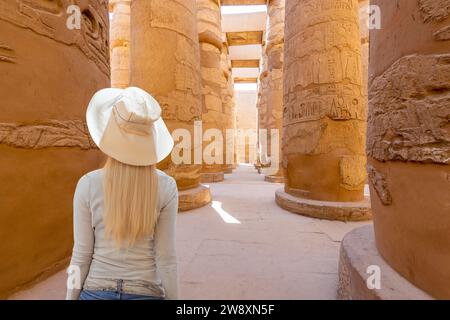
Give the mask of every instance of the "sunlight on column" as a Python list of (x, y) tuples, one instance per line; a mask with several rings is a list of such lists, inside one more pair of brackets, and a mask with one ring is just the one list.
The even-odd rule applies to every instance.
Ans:
[(241, 224), (241, 222), (232, 216), (224, 210), (223, 211), (222, 204), (222, 203), (218, 201), (212, 201), (212, 207), (221, 217), (226, 223), (233, 224)]

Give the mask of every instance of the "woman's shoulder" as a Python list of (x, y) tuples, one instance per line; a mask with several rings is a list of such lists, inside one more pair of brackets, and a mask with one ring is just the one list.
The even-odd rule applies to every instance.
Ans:
[(165, 172), (158, 169), (157, 168), (158, 179), (158, 183), (161, 188), (165, 189), (172, 188), (172, 189), (175, 188), (176, 190), (176, 183), (174, 178), (166, 174)]
[(97, 181), (101, 181), (103, 169), (98, 169), (93, 171), (92, 171), (85, 174), (80, 178), (78, 182), (78, 186), (84, 186), (92, 184), (90, 183), (94, 183)]

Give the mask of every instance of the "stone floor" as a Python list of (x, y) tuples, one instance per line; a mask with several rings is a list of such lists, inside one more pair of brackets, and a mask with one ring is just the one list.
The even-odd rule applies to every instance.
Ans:
[[(347, 223), (313, 219), (290, 213), (275, 205), (274, 192), (282, 185), (265, 182), (263, 175), (258, 175), (251, 165), (242, 165), (231, 174), (226, 175), (225, 182), (210, 184), (214, 200), (211, 205), (179, 215), (177, 236), (182, 299), (336, 299), (338, 260), (340, 243), (345, 233), (368, 222)], [(15, 294), (11, 299), (63, 299), (65, 294), (65, 272), (60, 272), (32, 288)]]

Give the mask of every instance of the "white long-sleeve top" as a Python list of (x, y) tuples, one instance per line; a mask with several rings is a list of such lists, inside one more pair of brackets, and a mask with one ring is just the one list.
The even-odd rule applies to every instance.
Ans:
[(176, 220), (178, 209), (178, 190), (174, 179), (158, 169), (158, 209), (159, 215), (153, 236), (139, 242), (127, 249), (117, 249), (113, 241), (105, 239), (104, 234), (103, 211), (103, 168), (86, 174), (79, 180), (74, 197), (74, 245), (70, 269), (79, 270), (81, 287), (72, 288), (68, 287), (66, 299), (71, 300), (77, 300), (85, 282), (96, 282), (109, 279), (139, 281), (151, 284), (162, 289), (167, 299), (178, 299), (178, 280), (175, 241)]

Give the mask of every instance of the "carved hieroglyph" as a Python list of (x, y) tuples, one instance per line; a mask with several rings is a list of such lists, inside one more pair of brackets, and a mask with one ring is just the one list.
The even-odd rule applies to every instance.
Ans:
[(284, 70), (283, 151), (283, 165), (286, 170), (286, 180), (285, 191), (293, 195), (315, 200), (336, 201), (361, 201), (364, 197), (363, 193), (365, 178), (365, 156), (364, 152), (366, 127), (366, 107), (361, 88), (361, 63), (358, 6), (358, 0), (306, 0), (300, 1), (286, 0), (285, 59)]
[(383, 14), (382, 29), (370, 31), (371, 46), (367, 148), (369, 177), (377, 247), (384, 259), (401, 275), (436, 298), (450, 299), (450, 232), (450, 178), (450, 38), (445, 30), (450, 30), (450, 2), (446, 0), (390, 1), (372, 0), (371, 4), (379, 6)]
[[(131, 28), (132, 32), (131, 51), (131, 84), (142, 88), (152, 94), (160, 104), (163, 110), (163, 117), (170, 131), (185, 129), (189, 131), (193, 140), (194, 121), (201, 120), (202, 109), (199, 46), (197, 27), (197, 12), (195, 0), (133, 0), (131, 6)], [(180, 190), (195, 188), (199, 185), (200, 170), (202, 166), (194, 164), (194, 143), (190, 141), (176, 141), (176, 145), (181, 142), (189, 151), (187, 155), (180, 151), (183, 159), (190, 160), (190, 164), (174, 164), (170, 156), (159, 164), (160, 169), (164, 170), (175, 178)]]
[(110, 38), (111, 44), (111, 86), (115, 88), (127, 88), (129, 83), (130, 61), (130, 39), (131, 35), (130, 30), (130, 12), (131, 0), (110, 0), (109, 3), (110, 10), (112, 13)]
[[(221, 62), (222, 40), (220, 3), (216, 0), (197, 0), (197, 13), (200, 50), (202, 93), (202, 114), (203, 130), (217, 129), (224, 133), (225, 126), (225, 122), (222, 98), (222, 73)], [(213, 164), (203, 163), (202, 174), (202, 181), (209, 182), (205, 177), (213, 177), (214, 182), (223, 180), (223, 164), (224, 156), (223, 149), (218, 150), (214, 150), (220, 154), (213, 154), (222, 160), (222, 163)], [(203, 142), (205, 149), (212, 142)]]
[[(271, 166), (279, 170), (270, 177), (274, 177), (283, 178), (283, 173), (281, 165), (282, 153), (282, 144), (281, 142), (283, 122), (283, 70), (284, 48), (284, 31), (285, 9), (285, 0), (272, 0), (268, 2), (268, 20), (266, 53), (267, 57), (267, 81), (268, 85), (265, 93), (267, 96), (267, 124), (268, 136), (267, 151), (270, 157)], [(277, 129), (279, 133), (279, 141), (276, 142), (279, 147), (278, 154), (278, 160), (272, 153), (272, 148), (271, 129)]]
[[(0, 118), (0, 235), (3, 258), (0, 262), (0, 299), (11, 291), (28, 284), (44, 273), (52, 273), (57, 264), (65, 261), (70, 255), (73, 243), (72, 230), (72, 211), (73, 195), (78, 179), (86, 173), (100, 167), (104, 159), (90, 139), (85, 121), (86, 108), (93, 94), (98, 90), (109, 86), (109, 25), (107, 0), (80, 1), (74, 0), (49, 1), (45, 0), (9, 0), (0, 2), (0, 95), (2, 100)], [(70, 16), (66, 11), (72, 3), (81, 9), (81, 29), (69, 29), (66, 24)]]

